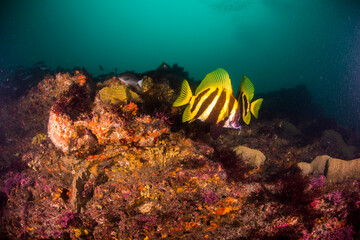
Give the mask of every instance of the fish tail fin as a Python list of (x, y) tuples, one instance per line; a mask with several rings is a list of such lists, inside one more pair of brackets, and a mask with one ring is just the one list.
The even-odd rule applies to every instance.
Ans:
[(139, 87), (140, 85), (140, 89), (141, 87), (142, 89), (143, 79), (139, 81), (138, 82)]
[(258, 116), (259, 110), (263, 101), (262, 97), (261, 99), (258, 99), (251, 103), (251, 107), (250, 110), (252, 114), (253, 114), (256, 119), (258, 118)]
[(184, 80), (182, 84), (180, 93), (179, 95), (173, 104), (174, 107), (177, 107), (188, 104), (190, 101), (193, 95), (190, 87), (187, 81), (188, 80)]

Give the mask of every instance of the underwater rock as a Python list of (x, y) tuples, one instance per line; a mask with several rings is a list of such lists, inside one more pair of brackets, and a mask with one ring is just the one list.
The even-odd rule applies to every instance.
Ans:
[(66, 154), (73, 153), (77, 155), (85, 156), (93, 153), (98, 149), (99, 145), (106, 145), (113, 144), (122, 145), (135, 144), (139, 146), (152, 146), (161, 135), (169, 131), (169, 129), (161, 119), (153, 119), (146, 115), (135, 119), (137, 108), (135, 104), (130, 103), (129, 105), (119, 106), (118, 112), (112, 111), (101, 103), (97, 102), (94, 108), (91, 119), (72, 121), (68, 116), (56, 114), (53, 110), (50, 112), (48, 128), (48, 134), (54, 145)]
[(117, 105), (110, 108), (101, 102), (95, 100), (95, 106), (93, 110), (93, 118), (88, 123), (88, 127), (96, 137), (101, 145), (106, 145), (113, 144), (122, 145), (151, 146), (157, 141), (162, 134), (169, 132), (168, 126), (160, 119), (156, 118), (152, 118), (148, 115), (137, 116), (138, 109), (136, 104), (132, 103), (125, 105)]
[(85, 208), (84, 207), (86, 203), (89, 199), (87, 198), (90, 196), (84, 196), (83, 192), (85, 191), (84, 187), (90, 176), (90, 172), (86, 169), (82, 169), (74, 176), (72, 184), (72, 191), (70, 203), (73, 208), (76, 212), (80, 212), (81, 208)]
[(147, 77), (149, 76), (144, 76), (142, 85), (143, 87), (143, 92), (147, 92), (148, 91), (154, 87), (154, 83), (152, 79), (153, 78)]
[(331, 183), (341, 182), (341, 181), (354, 178), (359, 178), (360, 176), (360, 159), (356, 159), (348, 161), (334, 158), (330, 158), (327, 163), (326, 180)]
[[(284, 145), (282, 138), (277, 136), (279, 126), (275, 121), (267, 122), (260, 121), (241, 132), (229, 131), (221, 142), (211, 147), (202, 141), (187, 138), (183, 130), (170, 130), (169, 120), (170, 112), (152, 112), (143, 106), (150, 102), (157, 109), (171, 106), (171, 102), (160, 102), (161, 89), (156, 89), (159, 83), (167, 84), (156, 79), (148, 82), (150, 86), (149, 92), (138, 93), (141, 97), (145, 96), (150, 100), (138, 106), (132, 102), (111, 104), (105, 103), (97, 96), (93, 102), (89, 92), (83, 91), (86, 105), (64, 94), (59, 94), (39, 110), (47, 113), (40, 115), (46, 127), (49, 119), (49, 109), (57, 99), (61, 104), (51, 110), (50, 119), (57, 127), (72, 133), (74, 138), (63, 144), (76, 150), (65, 155), (47, 138), (38, 144), (30, 144), (35, 135), (46, 132), (38, 128), (24, 136), (24, 145), (16, 139), (7, 141), (14, 136), (3, 133), (6, 144), (1, 145), (0, 159), (13, 162), (16, 152), (24, 163), (32, 164), (32, 168), (25, 167), (22, 171), (3, 171), (0, 196), (0, 215), (3, 214), (0, 230), (10, 235), (5, 239), (105, 239), (113, 237), (120, 239), (176, 239), (185, 237), (189, 239), (280, 239), (300, 239), (304, 236), (313, 236), (318, 239), (327, 239), (334, 234), (334, 226), (339, 234), (352, 229), (353, 222), (343, 223), (342, 216), (349, 216), (358, 220), (357, 208), (359, 181), (350, 181), (330, 187), (315, 187), (290, 166), (297, 160), (320, 155), (317, 144), (301, 149), (289, 140)], [(260, 169), (251, 169), (234, 154), (232, 147), (240, 145), (251, 147), (243, 150), (247, 153), (259, 149), (268, 157)], [(302, 164), (308, 171), (324, 173), (330, 157), (324, 155), (324, 159)], [(87, 156), (79, 156), (92, 140), (96, 140), (97, 151)], [(113, 83), (108, 85), (99, 84), (97, 90), (113, 86)], [(25, 122), (35, 117), (35, 111), (31, 111)], [(203, 134), (203, 129), (194, 124), (192, 128)], [(23, 151), (9, 149), (20, 144)], [(324, 176), (312, 177), (325, 180)], [(255, 155), (255, 167), (259, 164)], [(9, 107), (0, 111), (5, 114)], [(92, 139), (81, 138), (83, 134)], [(297, 157), (302, 153), (306, 154), (301, 158)], [(241, 152), (241, 158), (245, 160), (245, 156)], [(36, 100), (42, 97), (34, 95)], [(223, 149), (219, 151), (220, 144)]]
[(166, 63), (163, 61), (162, 64), (160, 64), (158, 68), (155, 70), (160, 71), (167, 71), (171, 69), (170, 65)]
[(39, 82), (37, 86), (30, 91), (36, 92), (39, 97), (53, 98), (58, 99), (61, 94), (69, 90), (72, 85), (76, 84), (85, 87), (87, 92), (90, 93), (91, 91), (91, 87), (92, 83), (85, 73), (78, 71), (74, 71), (73, 74), (67, 73), (58, 73), (54, 76), (50, 75), (45, 77), (41, 82)]
[[(0, 130), (4, 136), (12, 136), (11, 138), (17, 141), (26, 141), (25, 136), (35, 136), (40, 133), (44, 133), (47, 131), (49, 111), (53, 105), (60, 97), (64, 93), (68, 91), (74, 85), (78, 85), (82, 84), (83, 90), (90, 95), (92, 89), (91, 86), (91, 79), (87, 78), (86, 73), (76, 71), (72, 73), (60, 73), (52, 75), (48, 75), (34, 86), (26, 92), (26, 94), (11, 102), (1, 102), (0, 115)], [(0, 142), (7, 140), (0, 137)], [(16, 144), (20, 147), (22, 144)]]
[[(106, 145), (113, 144), (122, 145), (135, 144), (139, 146), (152, 146), (161, 135), (169, 131), (168, 127), (159, 119), (152, 119), (146, 115), (135, 119), (135, 116), (137, 108), (135, 104), (126, 105), (119, 108), (120, 113), (113, 112), (99, 103), (94, 109), (93, 114), (93, 118), (89, 120), (76, 121), (72, 121), (65, 115), (59, 115), (51, 111), (49, 119), (48, 135), (56, 147), (60, 149), (66, 154), (73, 153), (83, 156), (93, 153), (101, 145)], [(134, 119), (132, 120), (118, 114), (131, 115)]]
[(310, 164), (305, 162), (301, 162), (297, 163), (297, 165), (300, 169), (304, 175), (308, 175), (312, 173), (312, 169)]
[(279, 126), (282, 130), (283, 128), (284, 133), (291, 136), (297, 136), (301, 134), (301, 132), (295, 125), (288, 121), (284, 120), (280, 122)]
[(301, 162), (297, 163), (297, 165), (300, 169), (304, 175), (314, 174), (315, 175), (325, 175), (328, 162), (331, 157), (327, 155), (320, 155), (322, 156), (317, 156), (311, 163), (303, 162)]
[(49, 117), (48, 130), (48, 135), (51, 140), (55, 146), (67, 154), (71, 153), (75, 153), (79, 154), (84, 155), (90, 154), (97, 150), (98, 144), (96, 137), (86, 128), (86, 121), (72, 121), (69, 116), (56, 113), (52, 107)]
[(253, 149), (243, 146), (239, 146), (234, 148), (234, 151), (238, 157), (239, 157), (250, 166), (256, 168), (263, 164), (266, 158), (264, 154), (260, 151), (255, 149)]
[(144, 102), (145, 106), (153, 111), (154, 109), (169, 108), (166, 110), (162, 109), (167, 112), (171, 107), (172, 103), (175, 101), (176, 95), (173, 89), (171, 88), (169, 80), (165, 79), (158, 79), (156, 80), (148, 76), (145, 76), (143, 82), (143, 89), (144, 95), (143, 93)]
[(99, 147), (112, 144), (122, 145), (153, 146), (162, 134), (169, 132), (167, 125), (161, 118), (152, 118), (147, 115), (138, 116), (138, 108), (136, 104), (132, 102), (126, 104), (127, 101), (134, 100), (140, 101), (140, 96), (123, 85), (118, 85), (119, 81), (115, 79), (111, 79), (106, 83), (107, 87), (102, 88), (97, 95), (93, 103), (91, 103), (89, 94), (83, 89), (76, 85), (60, 96), (51, 108), (48, 125), (48, 135), (54, 145), (66, 154), (74, 154), (78, 156), (86, 156), (95, 152)]
[(289, 121), (296, 125), (321, 116), (321, 110), (313, 101), (310, 92), (307, 87), (307, 86), (303, 84), (299, 84), (293, 88), (283, 89), (259, 94), (256, 96), (267, 100), (263, 102), (261, 112), (261, 119), (273, 120), (278, 118), (282, 119), (283, 118), (289, 119)]
[(176, 91), (180, 91), (182, 81), (186, 78), (191, 86), (199, 85), (197, 81), (194, 85), (194, 79), (190, 77), (188, 72), (183, 70), (185, 69), (175, 64), (171, 67), (167, 64), (163, 62), (157, 70), (151, 71), (146, 72), (143, 78), (143, 90), (145, 99), (145, 103), (148, 107), (152, 109), (167, 108), (166, 111), (168, 111), (178, 94), (174, 94), (174, 90)]
[(330, 157), (326, 155), (321, 155), (323, 156), (318, 156), (310, 163), (313, 175), (314, 174), (324, 174), (326, 169), (326, 165), (328, 161), (331, 157)]
[(64, 168), (63, 168), (65, 172), (65, 169), (69, 171), (68, 173), (70, 174), (70, 170), (75, 166), (81, 162), (81, 159), (76, 157), (72, 155), (66, 155), (62, 156), (59, 160), (63, 163), (64, 163)]
[(49, 116), (48, 129), (48, 136), (56, 147), (62, 150), (65, 154), (74, 153), (80, 155), (87, 155), (93, 153), (98, 148), (98, 143), (96, 138), (87, 127), (87, 122), (88, 122), (91, 110), (91, 106), (89, 93), (86, 88), (76, 84), (70, 86), (68, 91), (64, 92), (51, 108)]
[(305, 162), (301, 162), (296, 165), (301, 169), (301, 170), (304, 175), (314, 174), (317, 175), (326, 175), (326, 181), (330, 183), (336, 183), (341, 182), (348, 179), (356, 178), (360, 178), (360, 159), (355, 159), (348, 161), (335, 158), (325, 155), (321, 156), (317, 156), (310, 164)]
[(354, 146), (349, 145), (345, 143), (341, 135), (337, 132), (333, 130), (325, 130), (323, 133), (322, 138), (329, 143), (334, 145), (337, 149), (346, 159), (352, 159), (356, 150), (356, 147)]

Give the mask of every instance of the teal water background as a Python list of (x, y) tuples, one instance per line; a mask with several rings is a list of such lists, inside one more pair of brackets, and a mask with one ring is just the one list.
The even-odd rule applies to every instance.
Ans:
[[(201, 80), (209, 72), (219, 67), (225, 68), (229, 72), (235, 91), (245, 74), (254, 82), (256, 93), (294, 87), (302, 82), (307, 85), (315, 101), (323, 107), (328, 117), (333, 117), (346, 126), (360, 128), (360, 1), (340, 0), (240, 0), (235, 1), (205, 0), (133, 0), (129, 1), (113, 0), (98, 1), (94, 0), (3, 0), (0, 4), (0, 65), (10, 67), (21, 65), (28, 67), (38, 61), (44, 61), (52, 70), (59, 66), (64, 68), (83, 67), (95, 75), (106, 72), (132, 70), (139, 72), (155, 69), (164, 61), (171, 65), (177, 63), (185, 68), (194, 79)], [(103, 65), (104, 71), (100, 71), (99, 65)]]

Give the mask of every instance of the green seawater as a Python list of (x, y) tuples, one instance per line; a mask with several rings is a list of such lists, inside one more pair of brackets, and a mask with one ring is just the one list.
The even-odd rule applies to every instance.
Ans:
[(308, 87), (316, 103), (323, 107), (325, 114), (329, 117), (334, 117), (345, 126), (360, 128), (360, 1), (340, 0), (231, 0), (227, 1), (215, 0), (133, 0), (129, 1), (115, 0), (60, 0), (1, 0), (0, 5), (0, 65), (9, 67), (18, 65), (29, 66), (41, 60), (54, 70), (58, 65), (64, 68), (83, 67), (95, 75), (101, 74), (99, 65), (103, 66), (104, 72), (133, 70), (139, 72), (155, 69), (164, 61), (170, 65), (177, 63), (185, 68), (194, 79), (201, 80), (208, 73), (220, 67), (226, 69), (229, 73), (236, 91), (244, 74), (254, 82), (256, 93), (278, 90), (282, 88), (290, 88), (302, 83)]

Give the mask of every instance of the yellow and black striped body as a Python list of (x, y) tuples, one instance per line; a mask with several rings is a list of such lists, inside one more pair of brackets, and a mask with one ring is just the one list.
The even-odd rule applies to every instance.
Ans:
[(254, 94), (254, 87), (250, 79), (245, 76), (244, 76), (242, 80), (237, 93), (236, 98), (240, 106), (240, 109), (241, 117), (246, 124), (249, 124), (251, 119), (251, 114), (256, 118), (258, 118), (258, 113), (260, 108), (263, 101), (263, 99), (258, 99), (252, 102), (252, 101)]
[(247, 97), (244, 92), (240, 92), (238, 99), (237, 97), (240, 107), (240, 112), (241, 116), (243, 116), (243, 120), (245, 121), (244, 119), (247, 119), (244, 117), (249, 115), (247, 114), (250, 114), (250, 103), (247, 98)]
[(197, 119), (223, 127), (228, 128), (240, 129), (240, 119), (242, 118), (246, 124), (250, 124), (251, 113), (256, 118), (258, 117), (258, 113), (263, 99), (259, 99), (253, 102), (251, 102), (254, 95), (254, 87), (250, 80), (245, 75), (241, 83), (236, 97), (233, 96), (233, 91), (230, 78), (227, 72), (223, 68), (219, 68), (214, 71), (207, 74), (196, 90), (194, 96), (186, 79), (183, 81), (179, 95), (173, 104), (174, 107), (188, 105), (184, 111), (182, 119), (183, 122), (191, 122)]
[(196, 95), (191, 97), (189, 104), (185, 110), (183, 116), (183, 122), (191, 122), (197, 119), (209, 123), (218, 124), (221, 126), (229, 128), (234, 128), (238, 129), (240, 127), (239, 123), (240, 117), (239, 106), (237, 101), (232, 94), (232, 93), (225, 89), (215, 88), (210, 87), (203, 90)]

